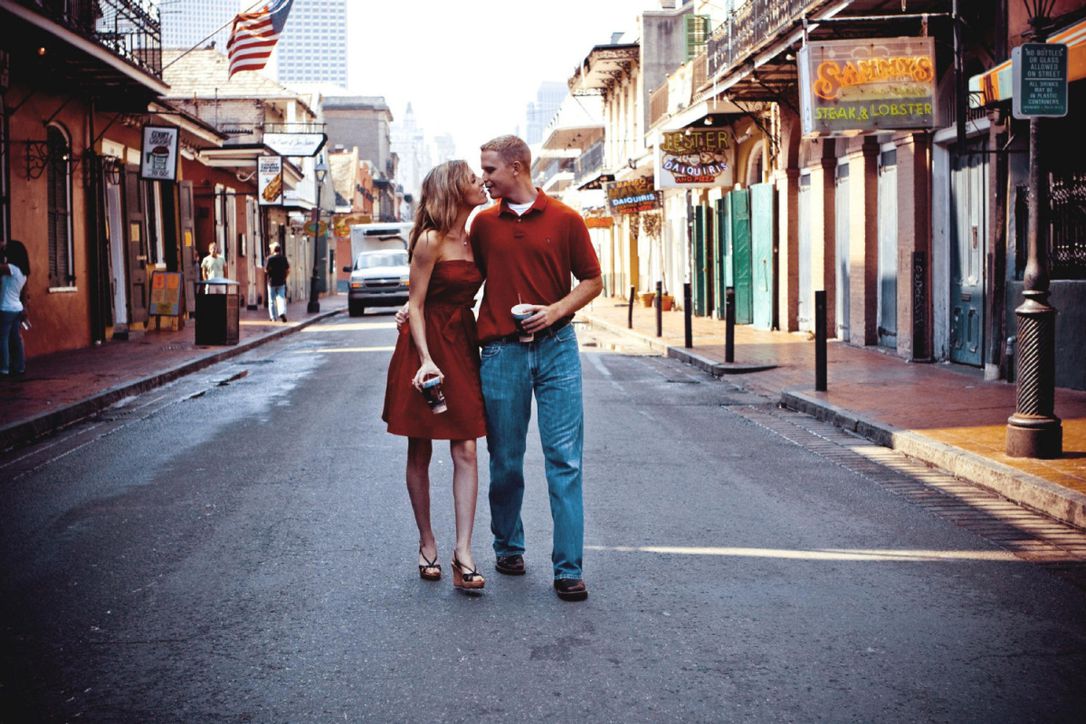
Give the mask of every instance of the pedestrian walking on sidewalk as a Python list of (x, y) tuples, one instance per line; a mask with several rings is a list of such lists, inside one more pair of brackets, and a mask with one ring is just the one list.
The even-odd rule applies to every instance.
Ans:
[[(481, 163), (486, 189), (500, 203), (479, 213), (472, 225), (471, 240), (476, 262), (487, 281), (477, 323), (481, 349), (481, 380), (487, 420), (487, 440), (490, 457), (490, 503), (497, 571), (516, 576), (524, 573), (525, 535), (521, 515), (524, 487), (523, 463), (533, 395), (536, 403), (553, 523), (552, 559), (555, 591), (562, 600), (584, 600), (588, 594), (583, 578), (583, 407), (581, 370), (577, 340), (571, 322), (574, 314), (602, 291), (601, 267), (581, 215), (532, 185), (530, 147), (520, 138), (509, 135), (493, 139), (481, 147)], [(517, 324), (509, 310), (522, 302), (532, 315)], [(581, 282), (572, 288), (571, 275)]]
[(29, 318), (27, 310), (26, 284), (30, 273), (29, 256), (25, 246), (20, 241), (10, 240), (0, 251), (0, 375), (25, 374), (25, 352), (21, 335), (21, 327), (25, 324), (29, 328)]
[(271, 321), (279, 319), (283, 322), (287, 322), (286, 310), (287, 306), (286, 291), (287, 280), (290, 270), (290, 263), (282, 252), (279, 243), (272, 243), (270, 247), (271, 254), (265, 264), (265, 270), (267, 281), (267, 294), (269, 314)]
[[(390, 364), (382, 417), (391, 433), (408, 437), (406, 483), (419, 534), (418, 571), (423, 580), (438, 580), (441, 576), (437, 545), (430, 521), (430, 487), (429, 472), (433, 440), (449, 440), (453, 467), (453, 492), (456, 526), (456, 542), (452, 557), (453, 585), (466, 590), (483, 589), (485, 582), (474, 561), (471, 546), (478, 491), (476, 439), (487, 433), (479, 377), (479, 356), (475, 320), (471, 309), (482, 280), (472, 255), (465, 226), (471, 210), (487, 201), (481, 180), (464, 161), (449, 161), (430, 170), (423, 182), (409, 245), (410, 281), (407, 325), (402, 326)], [(444, 397), (429, 386), (436, 384)]]
[[(217, 242), (210, 242), (208, 249), (208, 255), (204, 257), (201, 263), (201, 275), (203, 280), (206, 281), (225, 278), (225, 258), (218, 253)], [(212, 293), (217, 294), (226, 293), (222, 285), (211, 285), (204, 287), (205, 293)]]

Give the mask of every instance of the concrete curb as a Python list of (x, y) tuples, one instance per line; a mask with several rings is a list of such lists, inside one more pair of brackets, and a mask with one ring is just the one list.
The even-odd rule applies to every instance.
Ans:
[(651, 349), (671, 358), (683, 361), (718, 377), (731, 374), (743, 374), (773, 369), (776, 365), (764, 364), (721, 363), (685, 348), (669, 345), (660, 338), (644, 334), (597, 318), (588, 313), (581, 312), (581, 316), (587, 325), (601, 328), (615, 334), (632, 337), (645, 344)]
[(904, 430), (872, 420), (803, 393), (794, 391), (781, 391), (782, 405), (852, 431), (878, 444), (898, 451), (947, 471), (958, 477), (993, 491), (1014, 502), (1080, 529), (1086, 529), (1086, 495), (1074, 490), (1063, 487), (972, 452), (948, 445), (911, 430)]
[(244, 340), (235, 345), (213, 351), (154, 374), (108, 388), (92, 396), (24, 420), (0, 427), (0, 452), (5, 452), (30, 443), (107, 408), (121, 399), (145, 392), (222, 361), (242, 354), (264, 344), (296, 332), (314, 323), (335, 315), (345, 310), (336, 308), (281, 329)]
[[(945, 444), (910, 430), (903, 430), (862, 416), (800, 392), (784, 390), (779, 398), (783, 405), (854, 432), (879, 445), (896, 450), (945, 470), (956, 476), (997, 493), (1018, 504), (1080, 529), (1086, 529), (1086, 495), (971, 452)], [(723, 364), (682, 347), (669, 346), (658, 338), (645, 335), (625, 327), (598, 319), (583, 311), (580, 315), (589, 326), (595, 326), (615, 334), (632, 337), (669, 357), (685, 362), (716, 376), (769, 369), (774, 366), (736, 365)]]

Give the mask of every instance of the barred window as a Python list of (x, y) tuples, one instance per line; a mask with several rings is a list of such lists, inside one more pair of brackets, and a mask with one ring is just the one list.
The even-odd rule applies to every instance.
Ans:
[[(1048, 243), (1050, 279), (1086, 279), (1086, 174), (1076, 171), (1060, 171), (1049, 174), (1048, 198), (1050, 205), (1046, 227), (1041, 230), (1041, 238)], [(1022, 281), (1028, 257), (1028, 237), (1029, 223), (1028, 186), (1020, 185), (1015, 188), (1016, 231), (1015, 278)]]
[(1049, 224), (1051, 259), (1051, 279), (1086, 279), (1086, 173), (1074, 171), (1050, 174), (1049, 198), (1051, 206)]
[(50, 287), (64, 287), (73, 286), (75, 281), (72, 262), (72, 224), (71, 201), (72, 190), (71, 167), (71, 147), (64, 129), (54, 125), (47, 128), (48, 162), (47, 173), (48, 195), (48, 221), (49, 281)]

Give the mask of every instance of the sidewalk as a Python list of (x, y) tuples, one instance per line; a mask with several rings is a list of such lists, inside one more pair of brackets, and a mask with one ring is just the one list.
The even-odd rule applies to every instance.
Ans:
[(873, 347), (860, 348), (833, 341), (828, 341), (828, 392), (814, 392), (814, 341), (805, 333), (767, 332), (742, 324), (735, 329), (735, 363), (724, 364), (724, 321), (693, 317), (693, 349), (684, 349), (684, 314), (680, 311), (663, 312), (663, 337), (656, 337), (655, 309), (643, 307), (635, 301), (632, 330), (627, 328), (627, 306), (624, 299), (601, 297), (578, 313), (589, 325), (632, 337), (669, 356), (691, 363), (716, 375), (733, 375), (730, 380), (752, 391), (778, 399), (786, 406), (835, 423), (884, 446), (890, 447), (993, 490), (1007, 498), (1079, 528), (1086, 528), (1086, 392), (1057, 388), (1055, 414), (1062, 419), (1064, 456), (1057, 460), (1016, 459), (1004, 455), (1006, 420), (1015, 410), (1015, 386), (1004, 382), (985, 382), (980, 370), (959, 365), (910, 363)]
[(132, 332), (128, 341), (111, 341), (96, 347), (56, 353), (28, 360), (26, 376), (18, 378), (0, 378), (0, 454), (14, 446), (22, 445), (99, 411), (126, 397), (143, 392), (301, 329), (347, 308), (347, 295), (336, 295), (320, 299), (321, 312), (312, 316), (306, 313), (307, 301), (296, 301), (288, 305), (288, 323), (270, 321), (266, 309), (240, 310), (239, 344), (222, 346), (197, 346), (194, 341), (195, 321), (188, 319), (181, 331)]

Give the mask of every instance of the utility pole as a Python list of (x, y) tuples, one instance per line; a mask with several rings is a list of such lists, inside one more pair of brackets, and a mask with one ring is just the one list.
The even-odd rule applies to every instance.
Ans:
[[(1024, 277), (1023, 303), (1016, 309), (1018, 351), (1016, 409), (1007, 422), (1006, 453), (1010, 457), (1057, 458), (1062, 455), (1062, 423), (1054, 414), (1055, 338), (1056, 309), (1048, 303), (1049, 283), (1048, 237), (1042, 232), (1048, 209), (1046, 179), (1042, 172), (1041, 117), (1031, 116), (1029, 123), (1028, 256)], [(1032, 11), (1030, 23), (1033, 29), (1034, 42), (1044, 42), (1047, 36), (1052, 0), (1031, 0), (1026, 6)]]

